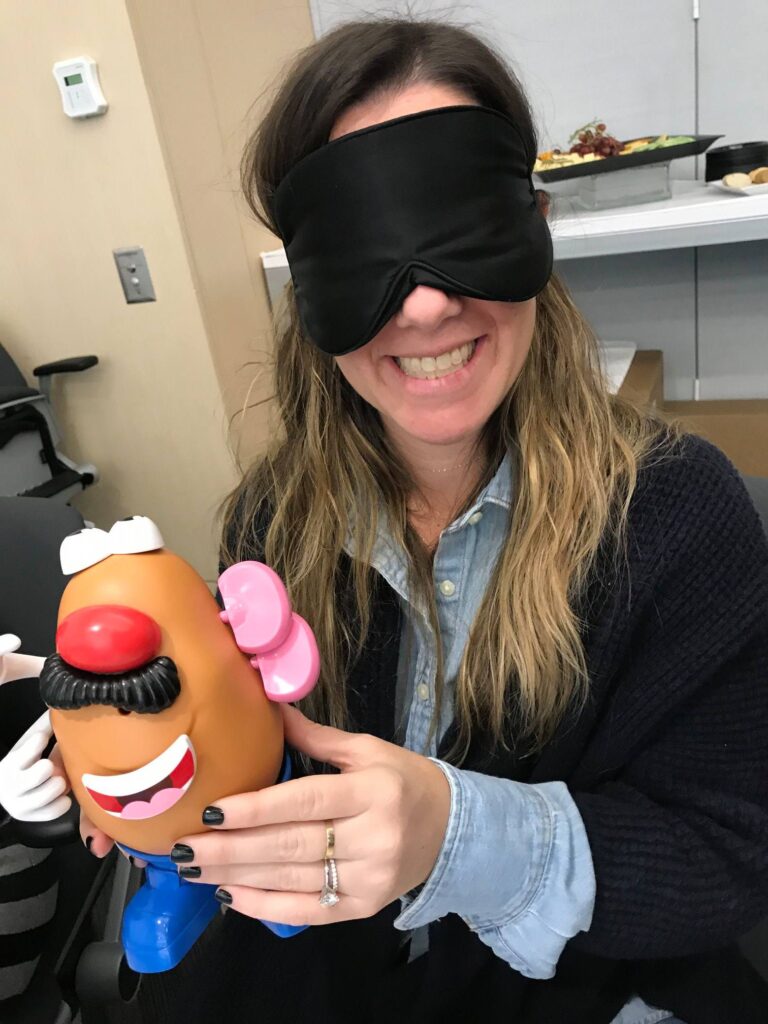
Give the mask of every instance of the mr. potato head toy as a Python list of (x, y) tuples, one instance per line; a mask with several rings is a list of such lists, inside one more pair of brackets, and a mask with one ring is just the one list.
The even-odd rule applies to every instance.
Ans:
[[(180, 877), (168, 853), (179, 836), (201, 831), (204, 809), (226, 796), (261, 789), (290, 778), (290, 763), (284, 749), (282, 718), (275, 702), (299, 700), (313, 688), (319, 673), (319, 655), (308, 623), (292, 612), (283, 583), (271, 569), (258, 562), (241, 562), (224, 571), (218, 582), (225, 611), (221, 611), (202, 578), (182, 559), (164, 548), (159, 529), (146, 517), (133, 517), (116, 523), (108, 533), (91, 527), (66, 537), (61, 546), (62, 571), (71, 577), (60, 602), (55, 653), (45, 660), (39, 685), (74, 795), (91, 820), (127, 853), (147, 861), (146, 881), (125, 910), (121, 937), (129, 967), (146, 974), (176, 966), (221, 906), (214, 898), (215, 885), (191, 884)], [(286, 938), (303, 929), (264, 922), (276, 934)]]

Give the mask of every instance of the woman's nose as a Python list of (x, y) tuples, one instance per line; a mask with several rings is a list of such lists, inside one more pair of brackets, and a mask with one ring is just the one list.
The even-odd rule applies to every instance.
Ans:
[(427, 330), (436, 328), (445, 319), (456, 315), (462, 310), (462, 301), (460, 296), (424, 285), (419, 285), (411, 291), (404, 301), (394, 321), (399, 328), (416, 327)]

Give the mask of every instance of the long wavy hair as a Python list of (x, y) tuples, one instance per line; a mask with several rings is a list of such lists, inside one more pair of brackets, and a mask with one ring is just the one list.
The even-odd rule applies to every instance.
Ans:
[[(579, 706), (589, 691), (582, 625), (575, 608), (602, 540), (616, 553), (625, 552), (627, 514), (641, 463), (669, 452), (682, 427), (607, 391), (600, 367), (597, 340), (563, 285), (554, 275), (539, 297), (530, 354), (509, 394), (487, 423), (482, 441), (489, 457), (487, 472), (462, 507), (467, 508), (509, 452), (515, 462), (515, 492), (506, 541), (474, 622), (453, 687), (459, 736), (451, 756), (460, 761), (477, 726), (502, 744), (512, 732), (535, 750), (546, 743), (570, 706)], [(341, 726), (348, 724), (344, 677), (368, 636), (373, 573), (368, 564), (382, 517), (408, 557), (411, 586), (422, 595), (441, 651), (430, 555), (409, 523), (405, 504), (414, 484), (384, 432), (378, 413), (351, 388), (333, 360), (304, 337), (290, 283), (274, 316), (274, 383), (279, 432), (266, 453), (251, 466), (224, 505), (224, 563), (253, 556), (257, 517), (269, 508), (270, 523), (263, 545), (264, 558), (285, 580), (295, 609), (312, 623), (322, 655), (322, 680), (303, 708), (314, 719)], [(464, 28), (425, 20), (386, 18), (344, 24), (298, 54), (244, 151), (241, 167), (242, 190), (255, 217), (277, 235), (269, 203), (282, 178), (302, 157), (327, 142), (334, 122), (351, 104), (419, 82), (451, 85), (481, 104), (511, 116), (522, 134), (531, 169), (538, 149), (530, 107), (518, 79), (491, 45)], [(352, 614), (342, 614), (334, 592), (350, 524), (355, 526), (356, 553), (351, 565)], [(445, 683), (440, 659), (436, 679), (438, 707)]]

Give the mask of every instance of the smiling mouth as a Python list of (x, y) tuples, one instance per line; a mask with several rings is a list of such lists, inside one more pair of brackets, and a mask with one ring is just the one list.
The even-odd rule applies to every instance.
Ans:
[(167, 810), (176, 804), (186, 792), (194, 778), (196, 770), (196, 760), (194, 748), (188, 736), (182, 734), (163, 752), (147, 764), (131, 772), (114, 775), (83, 774), (82, 781), (89, 794), (99, 807), (114, 817), (126, 820), (139, 820), (151, 818)]
[(477, 338), (453, 349), (433, 357), (393, 357), (396, 364), (405, 375), (417, 379), (425, 379), (432, 380), (451, 375), (466, 366), (474, 354), (475, 349), (480, 338)]

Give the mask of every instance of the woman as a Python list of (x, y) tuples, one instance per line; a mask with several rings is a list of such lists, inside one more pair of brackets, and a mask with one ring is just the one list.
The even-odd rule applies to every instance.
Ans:
[[(767, 913), (768, 797), (764, 780), (768, 730), (768, 546), (737, 472), (716, 448), (605, 392), (594, 337), (552, 270), (544, 203), (530, 181), (537, 141), (522, 88), (493, 50), (465, 30), (431, 23), (389, 20), (344, 25), (299, 55), (244, 155), (243, 184), (253, 212), (286, 243), (293, 278), (276, 344), (276, 391), (283, 438), (249, 471), (227, 505), (224, 561), (263, 558), (286, 580), (295, 608), (313, 625), (323, 657), (323, 679), (301, 710), (285, 709), (287, 741), (320, 770), (267, 791), (226, 798), (206, 813), (207, 834), (181, 837), (173, 853), (185, 878), (217, 883), (230, 912), (196, 964), (154, 983), (173, 990), (171, 1016), (189, 1021), (217, 1019), (480, 1021), (499, 1013), (517, 1022), (751, 1022), (765, 1019), (765, 988), (733, 949), (733, 941)], [(280, 943), (256, 919), (311, 927)]]

